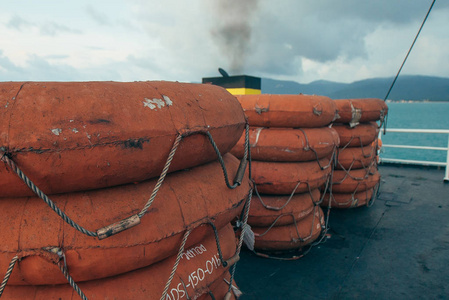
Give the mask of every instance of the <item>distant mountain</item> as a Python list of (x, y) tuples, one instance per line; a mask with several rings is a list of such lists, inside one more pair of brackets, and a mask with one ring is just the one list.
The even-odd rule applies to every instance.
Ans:
[[(262, 93), (277, 94), (299, 94), (297, 93), (324, 95), (334, 99), (345, 98), (384, 98), (394, 78), (375, 78), (358, 81), (351, 83), (341, 83), (322, 80), (312, 82), (308, 84), (302, 84), (297, 82), (268, 79), (262, 78)], [(401, 75), (397, 80), (388, 98), (391, 100), (419, 100), (442, 101), (449, 101), (449, 78), (414, 75)]]

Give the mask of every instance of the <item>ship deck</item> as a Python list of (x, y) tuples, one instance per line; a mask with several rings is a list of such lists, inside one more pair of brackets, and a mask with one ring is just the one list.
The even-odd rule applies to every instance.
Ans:
[(346, 210), (331, 209), (330, 214), (328, 235), (324, 243), (312, 248), (308, 254), (296, 261), (281, 261), (259, 257), (248, 250), (242, 250), (241, 259), (237, 266), (236, 281), (244, 294), (240, 299), (435, 299), (449, 299), (449, 286), (447, 282), (449, 275), (449, 184), (443, 182), (444, 171), (431, 168), (384, 165), (379, 167), (382, 177), (380, 194), (373, 206)]

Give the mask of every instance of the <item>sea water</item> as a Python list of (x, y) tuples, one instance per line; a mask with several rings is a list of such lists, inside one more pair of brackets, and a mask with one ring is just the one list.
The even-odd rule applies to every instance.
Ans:
[[(389, 111), (387, 122), (387, 131), (386, 135), (381, 135), (382, 142), (386, 144), (424, 146), (443, 147), (447, 148), (449, 135), (445, 134), (411, 133), (398, 133), (388, 132), (388, 128), (428, 129), (444, 129), (449, 130), (449, 102), (388, 102)], [(446, 162), (447, 151), (407, 149), (389, 148), (382, 148), (380, 156), (383, 158), (390, 158), (416, 160)]]

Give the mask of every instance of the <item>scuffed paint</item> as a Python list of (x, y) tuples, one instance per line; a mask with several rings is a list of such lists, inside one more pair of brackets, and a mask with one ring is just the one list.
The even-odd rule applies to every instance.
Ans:
[(59, 136), (62, 131), (62, 129), (58, 128), (54, 128), (56, 129), (51, 129), (51, 132), (57, 136)]
[(144, 98), (143, 105), (144, 103), (144, 107), (147, 107), (153, 110), (157, 109), (156, 108), (160, 109), (163, 107), (167, 106), (171, 106), (173, 103), (169, 97), (164, 95), (163, 94), (163, 99), (154, 98), (152, 99)]
[(80, 132), (75, 128), (74, 128), (71, 130), (75, 133), (76, 133)]
[(260, 134), (263, 129), (264, 128), (257, 128), (256, 131), (256, 138), (254, 143), (250, 145), (252, 146), (251, 147), (255, 148), (257, 145), (260, 135)]
[(169, 97), (164, 95), (163, 94), (163, 99), (164, 99), (167, 105), (168, 106), (174, 105), (173, 104), (173, 103)]

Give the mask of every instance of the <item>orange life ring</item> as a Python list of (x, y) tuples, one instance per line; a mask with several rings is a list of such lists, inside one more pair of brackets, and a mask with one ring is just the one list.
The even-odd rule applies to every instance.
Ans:
[(264, 194), (289, 195), (294, 191), (297, 193), (304, 193), (321, 186), (326, 182), (331, 171), (330, 161), (326, 157), (318, 161), (302, 162), (274, 162), (252, 161), (252, 176), (253, 178), (259, 193)]
[(358, 147), (368, 145), (374, 141), (378, 135), (379, 131), (378, 126), (376, 122), (370, 122), (368, 123), (361, 123), (354, 127), (350, 127), (349, 125), (338, 123), (334, 123), (332, 128), (338, 132), (340, 139), (340, 147)]
[(337, 160), (336, 169), (344, 169), (348, 170), (365, 168), (371, 165), (375, 159), (377, 155), (376, 149), (372, 144), (367, 146), (359, 147), (355, 147), (339, 148), (337, 154)]
[(315, 212), (310, 213), (308, 216), (295, 224), (288, 225), (269, 228), (265, 227), (254, 227), (252, 228), (255, 234), (255, 243), (254, 248), (257, 250), (268, 251), (285, 250), (298, 249), (311, 243), (318, 238), (324, 225), (324, 216), (323, 212), (319, 206), (316, 206)]
[(383, 121), (384, 118), (388, 112), (388, 107), (386, 103), (382, 99), (372, 98), (364, 98), (360, 99), (339, 99), (335, 100), (336, 106), (337, 104), (338, 116), (335, 122), (338, 123), (353, 123), (375, 121), (379, 120)]
[[(248, 225), (260, 227), (277, 226), (287, 225), (301, 220), (311, 213), (314, 208), (314, 203), (318, 203), (320, 199), (320, 193), (319, 189), (315, 189), (310, 192), (299, 194), (294, 194), (290, 200), (290, 196), (272, 195), (261, 195), (261, 199), (258, 199), (256, 195), (254, 195), (252, 200), (248, 218)], [(271, 209), (264, 207), (266, 206), (271, 208)], [(264, 206), (261, 201), (266, 205)]]
[[(251, 156), (253, 160), (268, 161), (310, 161), (326, 157), (334, 151), (339, 144), (339, 136), (335, 130), (329, 127), (296, 129), (290, 128), (276, 128), (250, 127), (249, 142), (251, 150)], [(231, 152), (239, 158), (243, 158), (244, 152), (245, 135), (244, 133), (238, 142)]]
[[(333, 193), (332, 195), (331, 208), (353, 208), (362, 206), (366, 206), (372, 198), (374, 192), (374, 188), (356, 193)], [(328, 207), (330, 195), (326, 193), (321, 204), (322, 207)]]
[[(192, 167), (216, 159), (216, 155), (206, 136), (195, 132), (210, 132), (222, 153), (229, 151), (241, 137), (245, 124), (245, 117), (239, 102), (223, 88), (219, 86), (170, 82), (27, 82), (1, 82), (0, 88), (0, 149), (7, 152), (27, 176), (46, 194), (51, 194), (100, 188), (140, 181), (159, 176), (178, 133), (186, 134), (178, 149), (170, 167), (170, 171)], [(3, 162), (0, 166), (0, 197), (35, 195)]]
[[(221, 228), (239, 215), (249, 191), (248, 175), (244, 177), (241, 187), (231, 190), (225, 186), (221, 166), (217, 161), (191, 169), (170, 174), (166, 178), (147, 214), (141, 218), (141, 224), (101, 241), (95, 238), (84, 235), (68, 225), (39, 198), (22, 198), (0, 199), (0, 210), (2, 214), (0, 226), (5, 229), (0, 231), (0, 270), (6, 270), (11, 260), (16, 254), (23, 257), (15, 268), (7, 285), (39, 284), (60, 284), (66, 282), (57, 266), (47, 259), (49, 255), (43, 248), (48, 247), (59, 247), (64, 251), (68, 268), (73, 279), (77, 282), (112, 276), (147, 266), (176, 253), (187, 227), (192, 228), (209, 220), (214, 221), (216, 228)], [(52, 200), (76, 222), (86, 228), (94, 230), (122, 220), (139, 212), (147, 202), (156, 183), (156, 179), (144, 182), (94, 191), (55, 195)], [(211, 226), (203, 225), (192, 231), (186, 247), (198, 242), (211, 232)], [(235, 174), (240, 162), (230, 154), (225, 154), (224, 160), (230, 174)]]
[(345, 194), (357, 192), (361, 192), (372, 188), (380, 182), (380, 174), (374, 164), (371, 168), (363, 169), (356, 169), (348, 171), (342, 170), (335, 170), (333, 174), (333, 179), (332, 192), (335, 193), (345, 193)]
[(240, 95), (236, 97), (240, 102), (251, 126), (272, 127), (287, 127), (292, 128), (299, 127), (316, 128), (325, 126), (329, 124), (335, 119), (336, 113), (336, 105), (333, 100), (325, 96), (307, 95), (300, 94), (298, 95), (280, 95), (260, 94), (258, 95)]
[[(117, 276), (79, 283), (78, 286), (88, 299), (159, 299), (162, 295), (165, 286), (176, 259), (176, 255), (156, 264)], [(167, 300), (180, 299), (188, 295), (194, 299), (200, 296), (210, 284), (223, 276), (228, 267), (224, 268), (220, 262), (214, 235), (209, 234), (207, 238), (191, 248), (187, 247), (182, 256), (174, 277), (168, 289)], [(14, 286), (7, 284), (1, 300), (18, 299), (43, 300), (52, 299), (68, 300), (76, 298), (76, 293), (69, 284), (51, 285)], [(236, 250), (236, 244), (232, 226), (228, 225), (219, 231), (220, 243), (224, 259), (228, 259), (234, 255)], [(118, 261), (110, 260), (111, 265)]]

